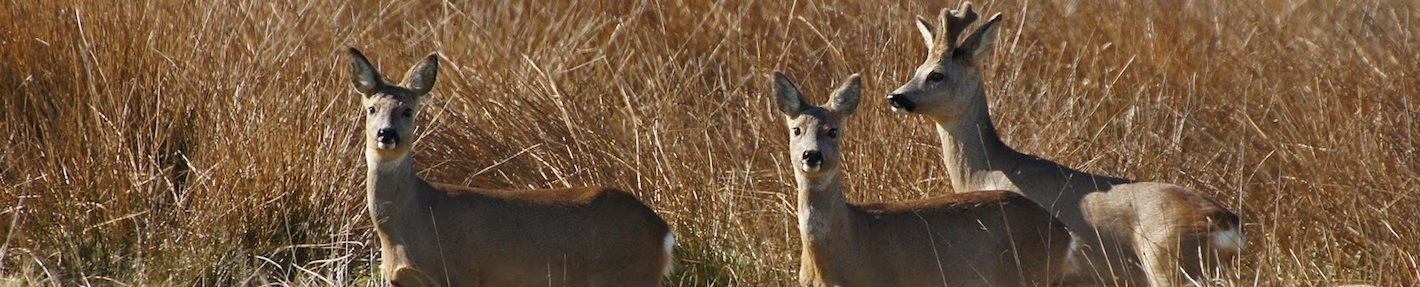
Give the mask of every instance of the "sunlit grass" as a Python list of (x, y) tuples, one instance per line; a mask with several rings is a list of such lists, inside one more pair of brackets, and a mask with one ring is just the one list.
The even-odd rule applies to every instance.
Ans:
[[(363, 49), (381, 69), (395, 78), (423, 55), (437, 51), (446, 59), (422, 120), (415, 158), (424, 178), (491, 187), (535, 188), (609, 184), (633, 191), (672, 223), (680, 241), (675, 285), (791, 285), (796, 277), (798, 249), (785, 129), (773, 108), (764, 76), (774, 68), (787, 72), (817, 101), (848, 74), (864, 74), (864, 104), (845, 132), (848, 197), (858, 201), (915, 199), (949, 192), (934, 133), (925, 119), (892, 114), (881, 97), (906, 79), (925, 54), (910, 19), (958, 2), (905, 3), (894, 1), (579, 1), (488, 2), (306, 1), (301, 3), (154, 1), (6, 1), (0, 8), (0, 94), (0, 228), (0, 285), (376, 285), (378, 250), (364, 206), (361, 120), (340, 50), (349, 45)], [(1403, 287), (1420, 283), (1420, 199), (1413, 194), (1420, 186), (1420, 47), (1420, 5), (1412, 1), (1327, 2), (1269, 0), (1232, 2), (1142, 1), (978, 1), (983, 13), (1005, 12), (1001, 41), (985, 68), (993, 114), (1008, 144), (1090, 172), (1177, 183), (1201, 190), (1244, 216), (1249, 249), (1220, 283), (1245, 286), (1302, 286), (1356, 283)]]

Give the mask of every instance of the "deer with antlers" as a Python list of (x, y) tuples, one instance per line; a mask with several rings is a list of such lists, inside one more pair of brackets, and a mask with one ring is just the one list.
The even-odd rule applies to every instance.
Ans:
[(969, 2), (954, 10), (943, 9), (936, 23), (918, 15), (916, 25), (930, 53), (910, 79), (887, 98), (894, 111), (922, 115), (932, 120), (941, 139), (943, 157), (952, 186), (958, 192), (986, 189), (1007, 189), (1021, 192), (1060, 218), (1083, 242), (1082, 264), (1069, 280), (1083, 284), (1177, 286), (1189, 279), (1197, 279), (1237, 254), (1243, 246), (1240, 218), (1220, 204), (1190, 189), (1168, 183), (1144, 182), (1087, 173), (1038, 157), (1019, 152), (1002, 142), (991, 120), (980, 65), (992, 50), (1002, 16), (997, 13), (958, 44), (958, 36), (978, 17)]
[(1068, 266), (1075, 242), (1062, 223), (1026, 197), (1010, 191), (977, 191), (912, 201), (857, 204), (846, 201), (842, 184), (842, 151), (840, 142), (845, 134), (844, 125), (857, 106), (861, 88), (859, 76), (854, 75), (834, 93), (829, 104), (820, 106), (809, 104), (796, 86), (778, 71), (771, 77), (778, 105), (788, 124), (791, 162), (798, 185), (798, 216), (802, 247), (800, 282), (806, 286), (1045, 286), (1058, 282)]

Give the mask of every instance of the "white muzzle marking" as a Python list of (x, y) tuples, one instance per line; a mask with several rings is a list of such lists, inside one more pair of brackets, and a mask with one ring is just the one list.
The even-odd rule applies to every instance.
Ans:
[(811, 165), (807, 163), (803, 163), (805, 164), (802, 164), (802, 169), (807, 172), (815, 172), (819, 170), (820, 170), (821, 166), (819, 165)]

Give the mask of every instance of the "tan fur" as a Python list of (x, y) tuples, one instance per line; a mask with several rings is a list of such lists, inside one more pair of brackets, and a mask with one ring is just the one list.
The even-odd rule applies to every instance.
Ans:
[[(596, 187), (549, 190), (493, 190), (425, 182), (415, 174), (410, 149), (413, 139), (413, 116), (417, 111), (420, 98), (432, 87), (437, 69), (437, 55), (432, 55), (412, 69), (403, 86), (386, 85), (365, 57), (351, 48), (353, 84), (364, 95), (363, 106), (367, 113), (366, 141), (368, 206), (381, 244), (381, 270), (394, 286), (658, 286), (669, 261), (665, 243), (669, 235), (668, 225), (653, 211), (626, 191)], [(380, 130), (395, 132), (380, 136)]]
[(839, 146), (842, 125), (856, 105), (860, 89), (859, 76), (853, 75), (826, 106), (812, 106), (804, 101), (792, 83), (776, 71), (773, 81), (780, 108), (785, 114), (791, 132), (790, 149), (798, 185), (799, 224), (802, 246), (800, 281), (805, 286), (1044, 286), (1061, 279), (1069, 255), (1070, 233), (1044, 209), (1020, 194), (1004, 191), (980, 191), (905, 202), (853, 204), (844, 199), (839, 168), (842, 156)]
[[(895, 110), (925, 115), (936, 122), (950, 179), (955, 190), (1004, 189), (1020, 191), (1058, 216), (1083, 240), (1084, 255), (1071, 279), (1078, 284), (1176, 286), (1186, 284), (1185, 278), (1197, 278), (1236, 255), (1241, 247), (1241, 226), (1238, 216), (1216, 202), (1186, 188), (1164, 183), (1142, 182), (1081, 172), (1035, 156), (1020, 153), (1003, 143), (989, 117), (979, 64), (989, 53), (1001, 20), (998, 13), (959, 45), (929, 46), (929, 57), (917, 70), (914, 78), (888, 97)], [(1214, 235), (1237, 235), (1221, 245), (1211, 243)], [(935, 34), (919, 20), (919, 26), (930, 44)], [(953, 15), (974, 15), (968, 3)]]

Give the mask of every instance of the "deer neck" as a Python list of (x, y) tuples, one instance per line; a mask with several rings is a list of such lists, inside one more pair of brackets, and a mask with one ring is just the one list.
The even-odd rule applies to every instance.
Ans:
[[(382, 237), (391, 236), (396, 237), (397, 229), (395, 225), (417, 201), (418, 192), (429, 185), (417, 177), (412, 161), (412, 156), (406, 155), (396, 159), (384, 161), (377, 160), (374, 155), (367, 152), (367, 159), (368, 171), (366, 183), (367, 189), (367, 206), (377, 229)], [(386, 242), (396, 238), (387, 238)]]
[(799, 226), (802, 241), (807, 246), (824, 243), (831, 238), (843, 238), (839, 234), (847, 231), (849, 216), (849, 211), (843, 191), (840, 173), (836, 172), (818, 177), (808, 177), (802, 172), (797, 172), (796, 177), (799, 185), (798, 194), (798, 212)]
[(1019, 165), (1021, 154), (1008, 146), (1002, 141), (990, 117), (985, 99), (984, 90), (978, 90), (977, 104), (955, 119), (933, 117), (941, 141), (943, 157), (953, 188), (956, 192), (964, 192), (987, 189), (1020, 190), (1005, 176)]

